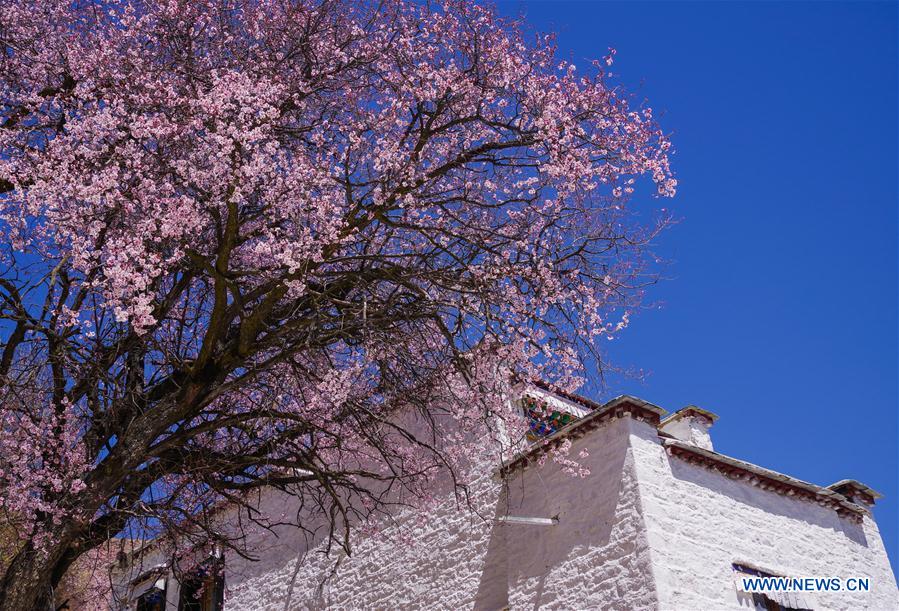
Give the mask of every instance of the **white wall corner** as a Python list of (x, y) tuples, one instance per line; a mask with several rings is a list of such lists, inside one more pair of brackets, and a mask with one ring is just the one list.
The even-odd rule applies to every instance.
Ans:
[(713, 445), (709, 430), (717, 419), (717, 415), (706, 410), (690, 405), (679, 410), (663, 420), (659, 426), (659, 431), (686, 443), (708, 450), (713, 450)]

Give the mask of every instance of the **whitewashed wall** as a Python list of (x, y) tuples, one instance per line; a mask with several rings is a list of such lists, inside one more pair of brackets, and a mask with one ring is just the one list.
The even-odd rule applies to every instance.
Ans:
[(646, 609), (656, 607), (657, 600), (635, 473), (634, 456), (629, 445), (629, 418), (611, 421), (573, 443), (570, 456), (577, 457), (583, 449), (590, 455), (578, 461), (591, 472), (583, 479), (560, 472), (560, 467), (549, 460), (541, 467), (533, 465), (511, 480), (509, 487), (509, 513), (513, 515), (559, 517), (559, 523), (553, 527), (505, 526), (508, 556), (508, 601), (512, 609)]
[[(249, 563), (233, 554), (226, 554), (226, 609), (271, 610), (315, 608), (463, 608), (477, 598), (491, 540), (492, 523), (466, 511), (457, 510), (454, 501), (448, 501), (432, 510), (425, 520), (411, 513), (397, 515), (396, 524), (385, 529), (384, 535), (358, 538), (352, 557), (346, 557), (341, 551), (325, 556), (320, 548), (309, 548), (296, 529), (288, 527), (276, 529), (277, 537), (261, 533), (251, 544), (262, 561)], [(499, 493), (499, 484), (486, 479), (473, 486), (473, 501), (483, 514), (492, 516)], [(273, 512), (284, 507), (289, 500), (279, 495), (271, 495), (265, 500), (264, 511)]]
[(808, 501), (782, 495), (731, 479), (722, 474), (668, 455), (661, 446), (655, 428), (633, 421), (631, 443), (636, 461), (636, 469), (661, 609), (742, 609), (734, 584), (733, 563), (749, 564), (773, 574), (808, 577), (869, 577), (872, 591), (868, 593), (804, 593), (803, 597), (817, 609), (899, 609), (896, 585), (876, 523), (867, 517), (862, 525), (840, 517), (832, 510)]
[[(862, 526), (840, 518), (832, 510), (756, 488), (667, 455), (653, 426), (623, 417), (606, 423), (573, 443), (571, 457), (585, 449), (589, 455), (579, 462), (591, 471), (584, 479), (567, 475), (552, 460), (517, 471), (505, 487), (489, 471), (472, 486), (472, 512), (447, 497), (424, 516), (401, 512), (381, 536), (358, 536), (353, 555), (323, 554), (318, 540), (307, 541), (295, 528), (286, 526), (252, 533), (250, 544), (260, 561), (250, 562), (232, 553), (226, 553), (226, 610), (346, 609), (596, 609), (747, 609), (737, 595), (731, 566), (734, 562), (753, 565), (776, 574), (830, 577), (870, 576), (873, 592), (805, 596), (818, 609), (899, 609), (895, 584), (876, 525), (868, 518)], [(271, 493), (262, 497), (260, 509), (267, 515), (295, 519), (296, 507), (291, 498)], [(554, 526), (500, 524), (495, 518), (504, 515), (560, 519)]]
[[(402, 514), (382, 537), (362, 539), (350, 558), (341, 558), (334, 574), (335, 559), (307, 549), (303, 540), (286, 528), (252, 542), (263, 561), (251, 564), (231, 555), (226, 559), (226, 609), (262, 610), (316, 608), (491, 609), (511, 608), (653, 608), (656, 601), (634, 475), (634, 461), (628, 445), (628, 421), (616, 420), (574, 443), (572, 457), (586, 448), (590, 456), (580, 461), (591, 473), (583, 479), (560, 472), (559, 466), (550, 460), (542, 467), (533, 466), (513, 476), (506, 490), (490, 473), (471, 487), (476, 513), (459, 508), (453, 500), (445, 501), (424, 518)], [(500, 515), (548, 518), (558, 514), (560, 522), (554, 526), (503, 524), (495, 520)], [(266, 499), (266, 512), (281, 511), (287, 506), (287, 499), (273, 495)]]

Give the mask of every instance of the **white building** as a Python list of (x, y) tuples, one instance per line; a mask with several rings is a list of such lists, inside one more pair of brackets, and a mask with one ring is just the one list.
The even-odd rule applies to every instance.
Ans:
[[(118, 584), (122, 608), (146, 610), (187, 608), (267, 610), (304, 609), (727, 609), (899, 609), (897, 586), (871, 508), (879, 494), (856, 481), (846, 480), (822, 487), (714, 452), (708, 431), (717, 417), (692, 405), (666, 417), (663, 409), (627, 395), (600, 406), (579, 397), (554, 395), (535, 389), (529, 397), (559, 412), (554, 423), (572, 421), (540, 438), (501, 470), (486, 473), (472, 485), (473, 509), (460, 509), (452, 497), (425, 516), (400, 513), (382, 535), (357, 535), (353, 556), (323, 555), (291, 527), (259, 532), (250, 543), (261, 559), (251, 563), (233, 554), (224, 554), (224, 602), (212, 586), (202, 602), (186, 607), (177, 581), (159, 553), (147, 550)], [(846, 592), (744, 593), (740, 579), (756, 576), (839, 578)], [(571, 453), (590, 473), (581, 479), (561, 472), (560, 464), (538, 457), (566, 439), (572, 441)], [(291, 507), (291, 499), (273, 492), (264, 496), (259, 509), (272, 515)], [(406, 541), (397, 534), (413, 533)]]

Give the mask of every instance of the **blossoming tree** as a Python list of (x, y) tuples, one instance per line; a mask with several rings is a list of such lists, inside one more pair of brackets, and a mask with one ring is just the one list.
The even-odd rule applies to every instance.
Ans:
[(411, 1), (255, 0), (6, 0), (0, 6), (0, 510), (18, 538), (0, 585), (0, 609), (27, 609), (42, 603), (78, 556), (139, 523), (156, 534), (208, 529), (207, 509), (224, 501), (239, 503), (261, 485), (289, 490), (329, 519), (334, 540), (348, 546), (343, 529), (396, 503), (415, 503), (438, 473), (457, 474), (477, 441), (514, 429), (515, 413), (505, 397), (511, 382), (540, 378), (574, 390), (586, 358), (598, 357), (597, 343), (622, 329), (648, 278), (643, 248), (665, 223), (664, 213), (642, 222), (627, 200), (643, 182), (660, 196), (672, 196), (676, 185), (668, 166), (669, 143), (646, 107), (636, 107), (608, 80), (612, 54), (583, 71), (554, 57), (552, 38), (529, 34), (489, 9), (461, 0), (438, 6)]

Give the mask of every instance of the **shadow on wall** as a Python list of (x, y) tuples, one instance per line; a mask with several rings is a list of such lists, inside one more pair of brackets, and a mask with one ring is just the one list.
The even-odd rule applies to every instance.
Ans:
[(508, 607), (508, 563), (506, 543), (506, 538), (509, 534), (507, 526), (496, 520), (507, 513), (507, 503), (502, 499), (497, 505), (493, 525), (490, 531), (488, 544), (484, 559), (484, 566), (475, 599), (474, 611), (491, 611)]
[(567, 592), (575, 598), (604, 589), (613, 593), (618, 589), (615, 584), (627, 584), (637, 556), (638, 500), (635, 486), (626, 486), (623, 482), (627, 477), (628, 436), (624, 434), (589, 436), (573, 444), (571, 456), (576, 457), (588, 438), (590, 456), (577, 462), (591, 470), (585, 479), (565, 473), (549, 458), (543, 467), (533, 465), (511, 476), (505, 495), (498, 505), (497, 517), (503, 515), (544, 518), (559, 516), (559, 522), (552, 526), (496, 523), (492, 529), (474, 609), (482, 610), (502, 608), (510, 604), (510, 591), (514, 590), (512, 606), (537, 608), (545, 604), (565, 606), (560, 598), (565, 596), (568, 587), (559, 582), (566, 578), (579, 580), (582, 593)]
[[(748, 485), (744, 482), (734, 480), (711, 470), (669, 456), (668, 460), (673, 478), (707, 489), (715, 494), (722, 494), (737, 502), (759, 509), (765, 512), (804, 522), (822, 528), (844, 533), (847, 538), (861, 545), (869, 546), (862, 525), (842, 518), (835, 511), (804, 500), (796, 499)], [(696, 498), (700, 498), (704, 495), (696, 494)]]
[[(288, 574), (296, 570), (298, 559), (304, 558), (307, 552), (321, 543), (327, 534), (327, 525), (318, 515), (311, 512), (304, 512), (297, 498), (289, 494), (274, 490), (268, 490), (260, 496), (258, 508), (260, 516), (253, 520), (244, 509), (233, 509), (226, 521), (234, 531), (233, 537), (245, 536), (242, 545), (245, 551), (254, 561), (242, 562), (226, 562), (226, 566), (234, 581), (242, 582), (263, 577), (277, 569)], [(312, 533), (296, 528), (298, 523), (304, 524)], [(230, 559), (237, 560), (232, 552)]]

